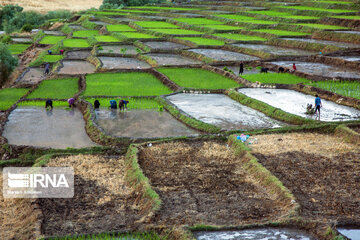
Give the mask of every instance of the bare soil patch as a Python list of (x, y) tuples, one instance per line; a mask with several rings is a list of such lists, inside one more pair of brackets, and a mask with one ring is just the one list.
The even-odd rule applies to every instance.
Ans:
[(178, 142), (174, 143), (165, 143), (142, 149), (139, 154), (139, 162), (145, 174), (150, 180), (151, 184), (164, 203), (154, 217), (154, 221), (160, 225), (191, 225), (198, 224), (221, 225), (236, 225), (277, 219), (286, 212), (285, 204), (274, 201), (275, 197), (257, 183), (241, 166), (241, 162), (225, 144), (214, 142), (199, 142), (185, 143)]
[(123, 230), (136, 220), (137, 216), (136, 206), (132, 206), (133, 199), (132, 190), (125, 186), (124, 177), (124, 158), (116, 156), (109, 157), (90, 155), (76, 155), (78, 156), (60, 157), (56, 158), (50, 161), (47, 166), (57, 167), (62, 166), (73, 166), (75, 173), (75, 194), (73, 199), (38, 199), (39, 203), (44, 215), (44, 221), (42, 227), (43, 234), (47, 236), (61, 236), (73, 234), (107, 232)]

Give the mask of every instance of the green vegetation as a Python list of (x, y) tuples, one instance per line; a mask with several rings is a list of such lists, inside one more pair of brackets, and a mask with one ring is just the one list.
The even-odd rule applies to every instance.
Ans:
[(136, 24), (142, 27), (147, 28), (179, 28), (179, 27), (173, 24), (165, 22), (155, 21), (137, 21)]
[(6, 110), (12, 106), (15, 103), (29, 91), (28, 89), (20, 88), (6, 88), (0, 90), (0, 110)]
[(281, 16), (281, 18), (295, 19), (300, 20), (315, 20), (320, 19), (320, 17), (310, 16), (294, 15), (291, 15), (287, 16)]
[(20, 54), (24, 52), (30, 45), (31, 44), (10, 44), (12, 45), (8, 45), (8, 49), (10, 50), (11, 54)]
[(354, 4), (354, 2), (340, 1), (333, 1), (327, 0), (323, 0), (321, 1), (317, 1), (320, 2), (324, 3), (337, 4)]
[(165, 34), (174, 35), (187, 35), (204, 34), (201, 32), (192, 30), (180, 29), (150, 29), (153, 31)]
[(139, 8), (137, 9), (142, 8), (152, 9), (167, 10), (175, 10), (184, 11), (197, 10), (201, 10), (201, 8), (186, 8), (174, 7), (170, 7), (154, 6), (139, 6), (137, 7), (130, 7), (133, 8)]
[(126, 98), (117, 97), (113, 98), (85, 98), (85, 100), (93, 104), (96, 99), (100, 102), (100, 107), (108, 108), (110, 105), (109, 101), (113, 99), (117, 101), (118, 104), (119, 102), (119, 100), (123, 99), (124, 100), (128, 100), (129, 102), (128, 106), (127, 104), (128, 109), (158, 109), (160, 105), (159, 106), (158, 102), (153, 99), (147, 98)]
[(155, 77), (148, 73), (132, 72), (130, 73), (107, 73), (91, 74), (86, 76), (87, 87), (83, 95), (86, 96), (154, 96), (168, 94), (173, 92), (165, 86)]
[(51, 36), (47, 35), (43, 37), (39, 43), (42, 44), (55, 44), (62, 40), (63, 40), (67, 37), (63, 36)]
[(296, 24), (296, 25), (308, 27), (319, 29), (330, 30), (343, 30), (348, 29), (350, 28), (340, 26), (332, 25), (317, 24), (307, 23), (302, 23), (300, 24)]
[(152, 35), (136, 32), (121, 32), (118, 34), (120, 34), (125, 37), (123, 38), (138, 39), (144, 39), (153, 38), (157, 38), (157, 37)]
[(75, 48), (81, 48), (90, 47), (90, 46), (86, 39), (66, 39), (63, 41), (63, 45), (64, 47)]
[(280, 36), (302, 36), (309, 35), (309, 33), (297, 32), (289, 31), (274, 29), (253, 29), (249, 31), (264, 33), (272, 34)]
[(108, 36), (102, 35), (100, 36), (95, 36), (96, 41), (101, 42), (120, 42), (122, 41), (117, 38), (112, 36)]
[(96, 30), (80, 30), (82, 31), (77, 31), (73, 32), (73, 37), (83, 37), (98, 36), (99, 34), (100, 33)]
[(358, 82), (335, 81), (334, 81), (319, 81), (315, 82), (308, 83), (308, 85), (309, 85), (320, 88), (326, 90), (345, 96), (360, 99), (360, 83)]
[(235, 26), (224, 25), (202, 25), (202, 27), (205, 27), (217, 30), (240, 30), (244, 28)]
[(331, 18), (335, 18), (346, 19), (356, 20), (360, 20), (360, 15), (348, 16), (341, 15), (339, 16), (331, 16)]
[[(239, 15), (227, 14), (221, 14), (219, 15), (214, 15), (216, 16), (224, 18), (233, 20), (237, 21), (250, 20), (248, 21), (255, 20), (255, 18), (253, 17)], [(222, 24), (221, 22), (220, 24)]]
[(176, 21), (185, 23), (190, 24), (194, 24), (203, 25), (207, 24), (209, 25), (220, 24), (224, 24), (223, 22), (210, 19), (202, 18), (174, 18)]
[(114, 31), (136, 31), (136, 30), (127, 25), (123, 24), (118, 24), (120, 25), (108, 25), (106, 26), (107, 30), (111, 32)]
[(34, 64), (36, 61), (36, 65), (40, 65), (47, 62), (50, 63), (52, 63), (60, 61), (63, 57), (62, 55), (47, 55), (41, 56), (40, 54), (39, 58), (34, 61)]
[(225, 44), (225, 42), (218, 40), (206, 38), (196, 37), (179, 37), (176, 39), (180, 39), (193, 42), (198, 45), (208, 45), (217, 46), (221, 46)]
[[(45, 105), (45, 100), (41, 101), (22, 101), (17, 104), (17, 106), (21, 106), (44, 107)], [(53, 107), (68, 107), (68, 102), (66, 101), (53, 101)]]
[(86, 235), (73, 236), (59, 237), (53, 237), (47, 238), (45, 239), (51, 240), (92, 240), (96, 239), (107, 240), (114, 240), (112, 239), (125, 240), (129, 239), (136, 240), (167, 240), (167, 237), (161, 237), (155, 233), (153, 232), (147, 232), (143, 233), (105, 233)]
[(203, 89), (225, 89), (239, 87), (240, 85), (236, 82), (229, 78), (223, 76), (203, 69), (193, 68), (159, 68), (158, 71), (166, 75), (171, 80), (177, 84), (182, 87), (188, 88)]
[(304, 78), (299, 77), (295, 75), (287, 73), (262, 73), (258, 74), (250, 74), (242, 75), (241, 77), (249, 81), (254, 82), (258, 82), (266, 84), (290, 84), (305, 83), (309, 82), (309, 80)]
[(95, 15), (111, 15), (115, 16), (122, 15), (128, 15), (127, 13), (119, 12), (113, 12), (115, 11), (110, 12), (98, 11), (94, 11), (92, 12), (88, 12)]
[(76, 92), (78, 92), (78, 79), (74, 78), (66, 78), (64, 79), (59, 79), (45, 80), (41, 82), (37, 89), (28, 96), (28, 99), (36, 98), (47, 99), (45, 98), (58, 99), (67, 99), (73, 97)]
[(159, 13), (159, 11), (155, 11), (141, 10), (137, 10), (121, 9), (111, 9), (111, 11), (121, 12), (132, 13)]
[(240, 22), (253, 24), (257, 24), (268, 25), (278, 24), (280, 23), (275, 21), (261, 20), (255, 19), (253, 20), (243, 20), (238, 22)]
[(0, 88), (8, 79), (8, 78), (13, 70), (14, 70), (18, 63), (18, 62), (17, 58), (13, 57), (6, 44), (0, 42)]
[(328, 9), (320, 8), (305, 6), (280, 6), (280, 8), (289, 9), (301, 10), (310, 11), (320, 11), (332, 13), (352, 13), (357, 12), (356, 10), (352, 10), (338, 9)]
[(211, 34), (214, 36), (227, 39), (239, 41), (266, 41), (267, 39), (260, 37), (256, 36), (252, 36), (240, 34), (239, 34), (222, 33), (218, 34)]
[(287, 16), (290, 15), (290, 14), (286, 12), (282, 12), (269, 10), (267, 11), (246, 11), (249, 13), (264, 15), (268, 16), (277, 17)]

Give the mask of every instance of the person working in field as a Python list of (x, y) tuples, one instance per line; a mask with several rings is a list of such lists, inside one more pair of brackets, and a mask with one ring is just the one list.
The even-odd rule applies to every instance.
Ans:
[(50, 106), (50, 110), (54, 109), (53, 108), (53, 104), (52, 100), (48, 99), (47, 101), (46, 99), (45, 107), (47, 111)]
[(95, 109), (99, 109), (100, 106), (100, 102), (96, 99), (94, 102), (94, 107)]
[(316, 119), (317, 117), (320, 122), (320, 108), (322, 107), (322, 103), (320, 97), (317, 95), (315, 95), (316, 99), (315, 97), (315, 109)]
[(113, 109), (117, 109), (117, 104), (116, 100), (110, 100), (110, 108)]
[(292, 70), (292, 72), (295, 72), (297, 69), (296, 65), (294, 64), (296, 63), (293, 63)]
[(241, 62), (239, 68), (239, 75), (242, 75), (244, 70), (244, 66), (243, 62)]
[(50, 71), (50, 64), (49, 63), (45, 63), (45, 68), (44, 75), (49, 75)]
[(69, 108), (75, 107), (75, 99), (73, 98), (69, 98), (71, 99), (68, 99)]
[(119, 109), (121, 110), (125, 110), (126, 109), (127, 111), (127, 104), (130, 102), (126, 100), (120, 100), (119, 103)]

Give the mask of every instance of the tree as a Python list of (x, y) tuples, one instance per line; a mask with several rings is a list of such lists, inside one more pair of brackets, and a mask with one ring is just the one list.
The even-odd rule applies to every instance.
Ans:
[(16, 14), (22, 12), (23, 10), (23, 8), (17, 5), (6, 5), (0, 9), (0, 24), (0, 30), (2, 30), (4, 26), (3, 27), (3, 23), (7, 22), (11, 20)]
[(0, 86), (2, 86), (8, 78), (11, 73), (15, 68), (17, 66), (18, 62), (17, 58), (13, 57), (10, 52), (6, 44), (0, 43)]
[(160, 3), (166, 1), (164, 0), (103, 0), (103, 4), (101, 5), (100, 9), (108, 9), (112, 8), (112, 9), (116, 8), (120, 8), (124, 6), (139, 6), (149, 4)]

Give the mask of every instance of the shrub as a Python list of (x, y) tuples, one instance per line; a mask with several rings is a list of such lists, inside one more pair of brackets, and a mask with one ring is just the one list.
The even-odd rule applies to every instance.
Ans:
[(1, 43), (0, 44), (0, 86), (2, 86), (8, 78), (8, 77), (15, 68), (16, 67), (18, 62), (16, 58), (14, 58), (9, 50), (5, 44)]

